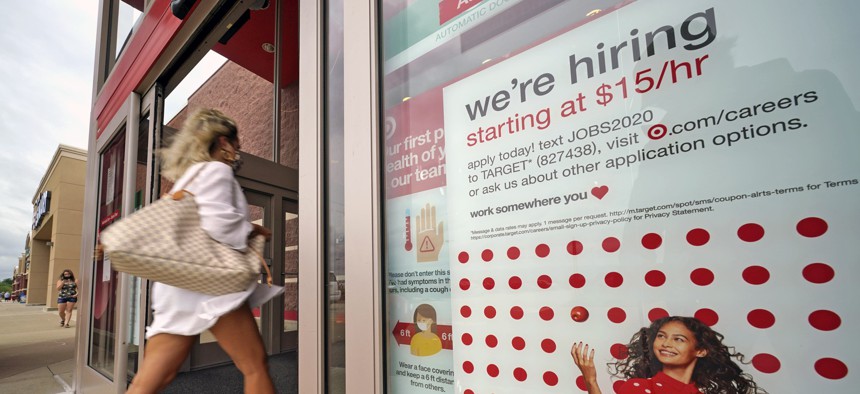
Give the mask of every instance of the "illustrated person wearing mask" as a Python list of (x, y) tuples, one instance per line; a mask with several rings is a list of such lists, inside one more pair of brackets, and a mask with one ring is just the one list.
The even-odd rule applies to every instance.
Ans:
[(441, 351), (442, 347), (441, 340), (436, 332), (436, 311), (430, 304), (421, 304), (416, 309), (414, 313), (413, 319), (417, 332), (412, 336), (410, 344), (410, 351), (412, 355), (419, 356), (431, 356)]
[(60, 320), (60, 326), (68, 328), (70, 327), (70, 322), (73, 312), (74, 307), (77, 302), (77, 292), (78, 282), (70, 269), (65, 269), (61, 274), (59, 279), (56, 284), (56, 288), (58, 291), (58, 299), (57, 301)]
[[(734, 359), (743, 362), (743, 356), (722, 343), (724, 337), (694, 317), (669, 316), (656, 320), (648, 327), (641, 328), (632, 338), (627, 346), (628, 358), (610, 364), (614, 375), (627, 380), (616, 393), (623, 394), (714, 394), (733, 393), (742, 394), (765, 393), (763, 389), (759, 388), (750, 375), (743, 372)], [(588, 394), (602, 394), (597, 382), (594, 360), (594, 350), (579, 342), (573, 345), (571, 352), (574, 362), (582, 373)]]
[[(214, 335), (222, 349), (228, 354), (244, 377), (244, 393), (275, 393), (268, 368), (266, 351), (252, 312), (251, 308), (262, 304), (281, 292), (282, 288), (272, 289), (254, 282), (246, 291), (217, 296), (204, 294), (155, 282), (152, 289), (151, 302), (153, 313), (153, 320), (146, 330), (147, 341), (143, 361), (127, 392), (132, 393), (153, 393), (162, 390), (172, 381), (196, 340), (196, 336), (207, 329)], [(269, 230), (249, 222), (249, 206), (233, 173), (240, 163), (239, 156), (240, 142), (236, 122), (215, 109), (203, 109), (189, 117), (168, 148), (161, 152), (162, 176), (175, 182), (172, 193), (183, 188), (193, 194), (198, 208), (201, 226), (213, 239), (237, 250), (246, 250), (248, 238), (258, 235), (271, 236)]]

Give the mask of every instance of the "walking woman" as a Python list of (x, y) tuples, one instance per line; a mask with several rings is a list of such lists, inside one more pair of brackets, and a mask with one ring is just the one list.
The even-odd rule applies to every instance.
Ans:
[(57, 302), (60, 319), (60, 326), (68, 328), (70, 327), (70, 322), (73, 312), (74, 307), (77, 301), (77, 288), (79, 283), (75, 278), (73, 272), (69, 269), (65, 269), (61, 274), (59, 279), (56, 284), (56, 288), (58, 291), (58, 298)]
[[(274, 387), (268, 370), (267, 357), (251, 308), (265, 302), (276, 294), (255, 283), (245, 291), (218, 296), (208, 295), (155, 282), (152, 291), (153, 320), (146, 332), (147, 340), (143, 362), (127, 393), (154, 393), (163, 389), (173, 380), (195, 341), (197, 335), (208, 329), (244, 376), (244, 393), (274, 393)], [(240, 166), (238, 129), (234, 121), (215, 109), (203, 109), (190, 116), (169, 147), (161, 152), (163, 176), (175, 182), (172, 192), (183, 189), (192, 193), (198, 206), (201, 227), (214, 239), (237, 250), (246, 250), (248, 238), (260, 234), (268, 238), (272, 235), (267, 229), (249, 222), (248, 204), (233, 173)]]

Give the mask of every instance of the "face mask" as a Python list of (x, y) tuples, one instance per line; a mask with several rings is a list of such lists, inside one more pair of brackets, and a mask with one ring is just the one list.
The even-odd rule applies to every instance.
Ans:
[(417, 326), (420, 331), (426, 331), (430, 328), (430, 324), (422, 322), (417, 323)]

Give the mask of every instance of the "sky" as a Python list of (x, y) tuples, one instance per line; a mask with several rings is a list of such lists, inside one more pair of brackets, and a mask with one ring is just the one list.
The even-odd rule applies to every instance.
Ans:
[(0, 133), (3, 143), (0, 149), (0, 279), (10, 278), (24, 249), (32, 221), (34, 196), (59, 144), (86, 149), (91, 106), (98, 0), (65, 0), (61, 1), (14, 1), (4, 2), (0, 20)]

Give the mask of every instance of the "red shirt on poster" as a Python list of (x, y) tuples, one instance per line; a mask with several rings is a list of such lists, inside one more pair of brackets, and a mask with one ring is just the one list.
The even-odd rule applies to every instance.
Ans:
[(654, 377), (646, 379), (642, 378), (629, 379), (620, 389), (617, 394), (701, 394), (701, 392), (694, 383), (685, 384), (670, 377), (662, 372), (658, 372)]

